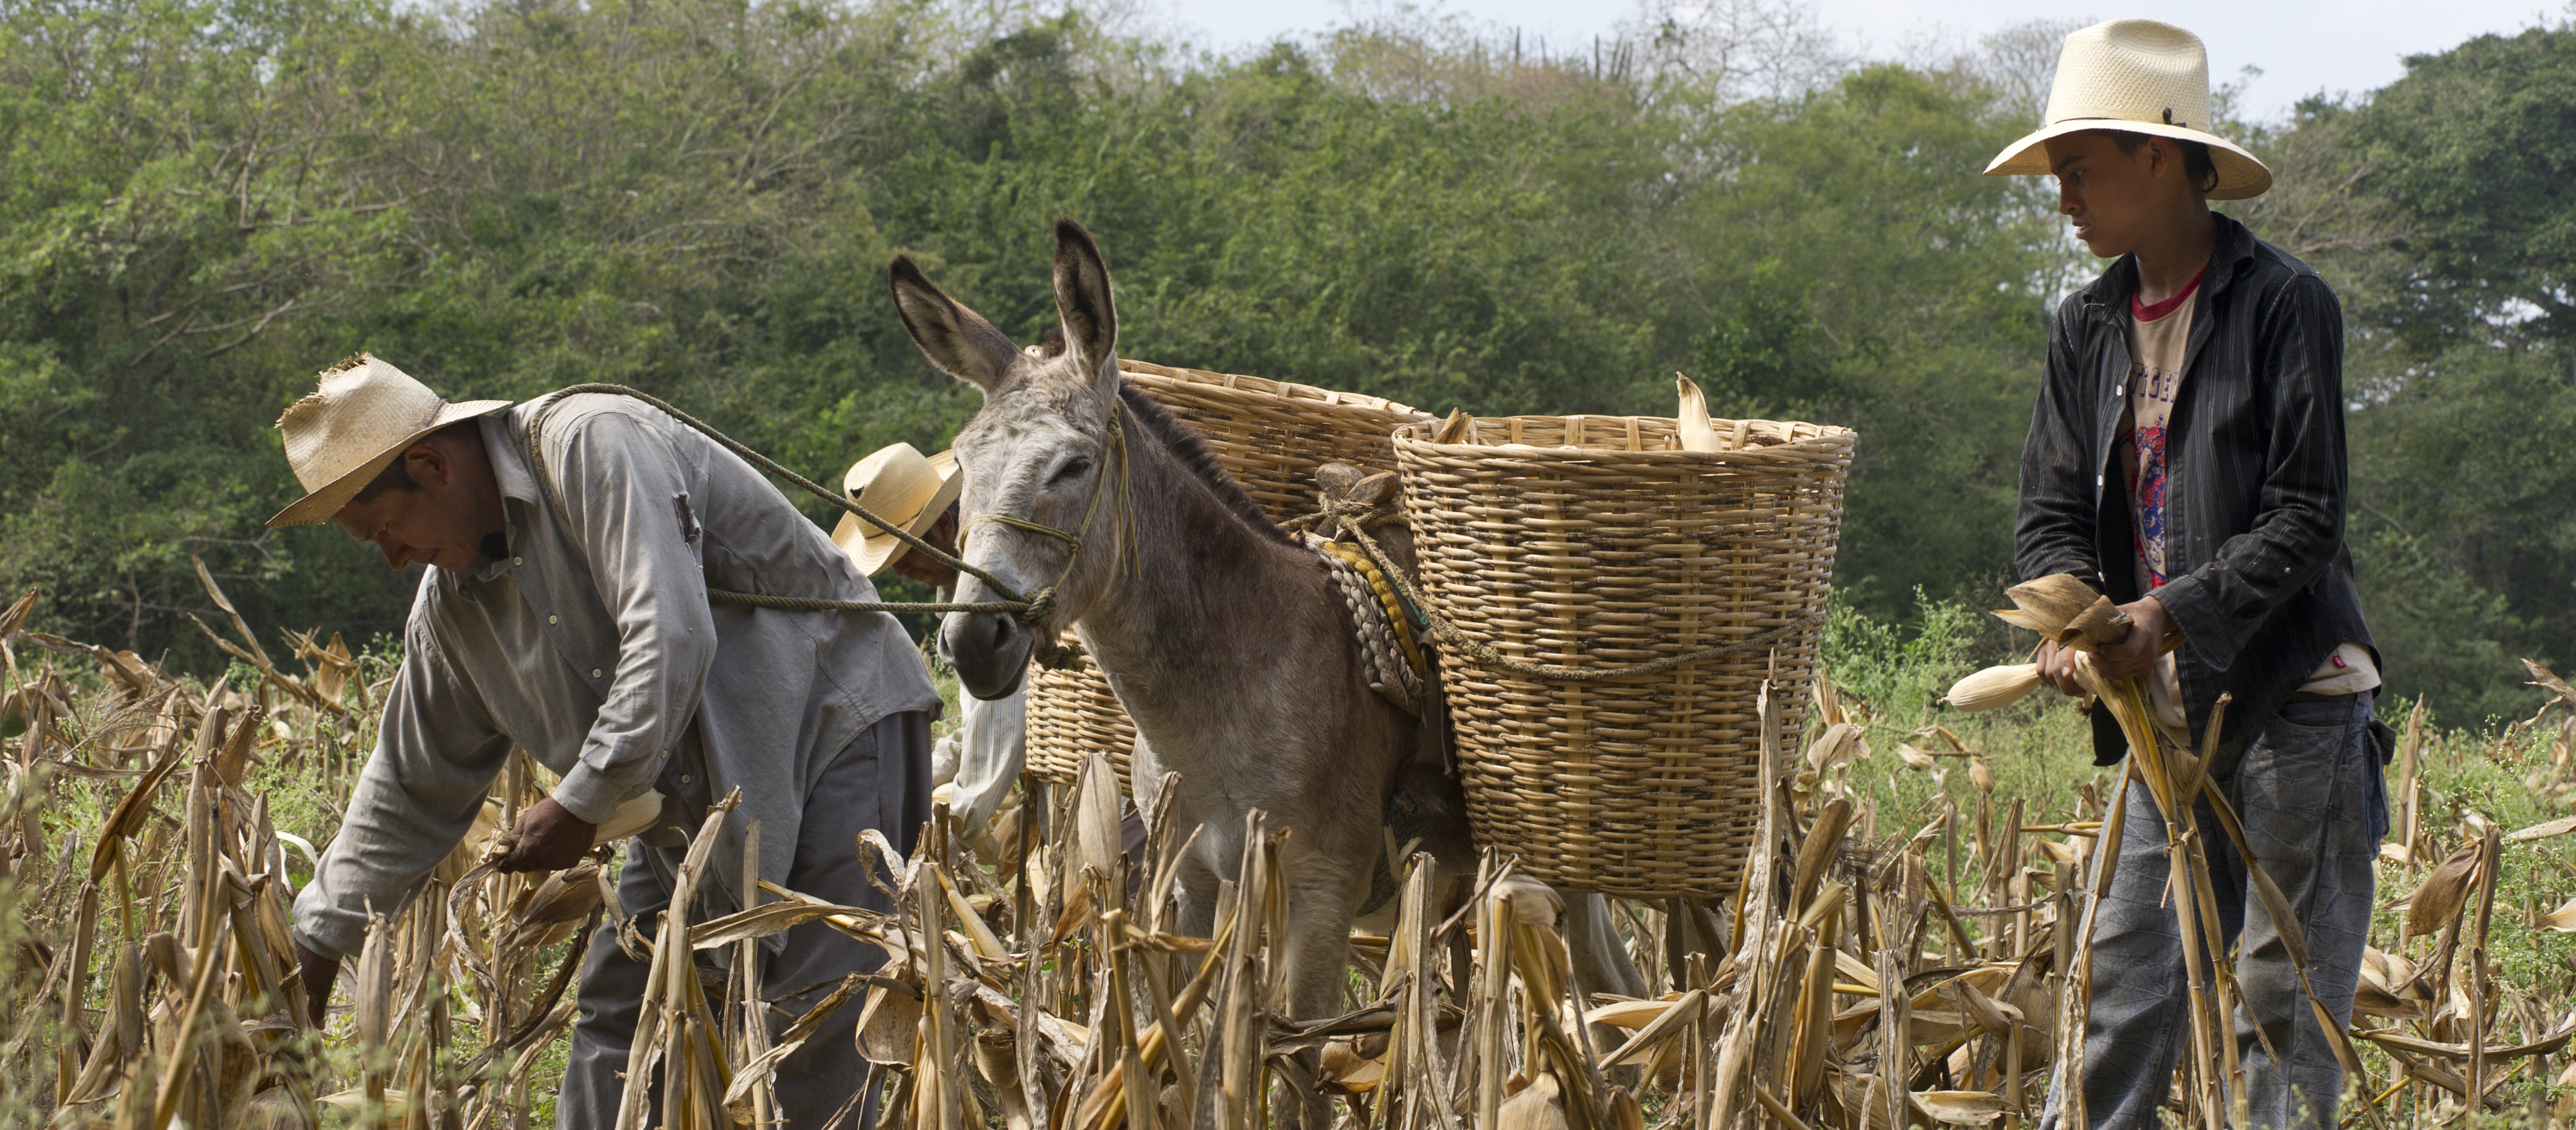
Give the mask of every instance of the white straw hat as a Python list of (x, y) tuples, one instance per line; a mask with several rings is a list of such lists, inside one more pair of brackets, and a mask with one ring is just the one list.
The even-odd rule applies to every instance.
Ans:
[(2234, 143), (2204, 131), (2212, 117), (2205, 46), (2196, 35), (2180, 27), (2145, 19), (2120, 19), (2070, 32), (2064, 41), (2042, 128), (2010, 144), (1988, 167), (1986, 175), (2046, 175), (2052, 171), (2043, 144), (2050, 139), (2087, 130), (2113, 130), (2205, 143), (2219, 182), (2207, 195), (2212, 200), (2236, 200), (2260, 195), (2271, 186), (2272, 174), (2258, 159)]
[[(882, 448), (853, 465), (844, 477), (845, 496), (879, 516), (896, 523), (916, 537), (924, 535), (962, 492), (962, 475), (951, 450), (925, 457), (907, 442)], [(845, 511), (831, 536), (864, 575), (878, 574), (911, 548), (897, 537)]]
[(510, 407), (508, 400), (483, 400), (450, 404), (424, 385), (381, 360), (363, 352), (319, 374), (317, 390), (288, 407), (277, 421), (288, 461), (307, 494), (267, 521), (268, 527), (317, 525), (330, 519), (410, 445), (439, 428)]

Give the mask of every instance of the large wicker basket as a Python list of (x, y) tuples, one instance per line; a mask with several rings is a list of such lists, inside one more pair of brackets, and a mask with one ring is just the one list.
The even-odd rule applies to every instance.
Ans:
[(1518, 853), (1525, 873), (1573, 889), (1642, 898), (1731, 896), (1757, 827), (1759, 756), (1756, 698), (1766, 674), (1776, 678), (1784, 733), (1799, 732), (1818, 648), (1854, 435), (1849, 429), (1762, 421), (1717, 423), (1726, 451), (1682, 452), (1672, 419), (1575, 416), (1479, 418), (1453, 444), (1430, 441), (1438, 425), (1405, 426), (1394, 438), (1427, 601), (1462, 632), (1518, 664), (1610, 670), (1767, 635), (1759, 645), (1648, 674), (1574, 680), (1517, 673), (1443, 644), (1443, 670), (1473, 831), (1478, 843)]
[[(1274, 519), (1284, 521), (1315, 509), (1314, 470), (1326, 462), (1341, 462), (1373, 470), (1395, 470), (1391, 436), (1396, 427), (1430, 419), (1412, 408), (1379, 398), (1254, 377), (1166, 367), (1122, 359), (1123, 376), (1201, 434), (1225, 468)], [(1073, 671), (1033, 670), (1028, 689), (1026, 767), (1043, 780), (1070, 784), (1082, 762), (1096, 749), (1108, 755), (1126, 789), (1135, 730), (1106, 681), (1086, 660)]]

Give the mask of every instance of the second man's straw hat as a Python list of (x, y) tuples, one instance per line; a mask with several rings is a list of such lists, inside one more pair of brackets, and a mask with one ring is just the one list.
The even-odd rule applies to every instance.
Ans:
[(1986, 175), (2047, 175), (2051, 170), (2044, 145), (2049, 139), (2089, 130), (2116, 130), (2207, 144), (2218, 181), (2208, 199), (2233, 200), (2258, 196), (2271, 186), (2272, 175), (2262, 162), (2236, 144), (2206, 131), (2213, 114), (2203, 41), (2184, 28), (2152, 20), (2124, 18), (2080, 29), (2065, 37), (2042, 128), (2008, 145), (1987, 168)]
[(363, 352), (318, 375), (318, 388), (286, 409), (277, 422), (290, 466), (308, 493), (267, 521), (267, 527), (316, 525), (327, 521), (411, 445), (439, 428), (508, 408), (510, 400), (486, 400), (451, 403), (392, 365)]
[[(926, 533), (957, 498), (962, 488), (962, 477), (951, 450), (926, 457), (908, 443), (896, 443), (871, 454), (850, 467), (843, 484), (846, 497), (918, 537)], [(845, 511), (832, 537), (865, 576), (879, 573), (911, 548), (897, 537)]]

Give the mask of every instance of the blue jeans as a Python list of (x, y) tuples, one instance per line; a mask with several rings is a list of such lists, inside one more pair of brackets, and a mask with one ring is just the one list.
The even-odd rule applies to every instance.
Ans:
[[(2307, 979), (2338, 1023), (2347, 1023), (2373, 908), (2374, 861), (2389, 820), (2379, 752), (2370, 735), (2370, 694), (2322, 700), (2296, 700), (2262, 728), (2220, 789), (2242, 820), (2254, 860), (2276, 884), (2297, 916), (2308, 947)], [(2086, 1026), (2083, 1095), (2092, 1128), (2154, 1128), (2190, 1036), (2183, 942), (2168, 896), (2168, 847), (2163, 817), (2147, 788), (2132, 781), (2112, 888), (2099, 910), (2093, 946), (2093, 998)], [(2276, 925), (2247, 878), (2246, 864), (2204, 798), (2194, 807), (2223, 934), (2238, 950), (2236, 973), (2243, 995), (2233, 1026), (2247, 1093), (2228, 1097), (2244, 1104), (2253, 1127), (2332, 1129), (2344, 1078), (2329, 1035), (2320, 1029)], [(2042, 1130), (2056, 1130), (2054, 1102)], [(2204, 984), (2212, 968), (2203, 950)]]

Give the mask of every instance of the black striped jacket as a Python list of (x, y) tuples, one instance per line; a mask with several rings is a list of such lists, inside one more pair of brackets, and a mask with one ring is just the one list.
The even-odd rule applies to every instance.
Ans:
[[(2186, 639), (2176, 663), (2192, 731), (2200, 734), (2220, 693), (2233, 694), (2221, 737), (2242, 743), (2275, 716), (2286, 699), (2343, 640), (2370, 644), (2344, 539), (2347, 483), (2342, 375), (2343, 327), (2338, 300), (2315, 270), (2220, 215), (2211, 268), (2195, 298), (2182, 381), (2169, 425), (2167, 543), (2171, 581), (2155, 593)], [(2132, 368), (2128, 335), (2138, 267), (2129, 255), (2058, 307), (2042, 385), (2021, 462), (2015, 568), (2022, 579), (2074, 572), (2122, 603), (2137, 599), (2134, 529), (2116, 443)], [(2116, 764), (2128, 744), (2098, 706), (2093, 719), (2098, 764)]]

